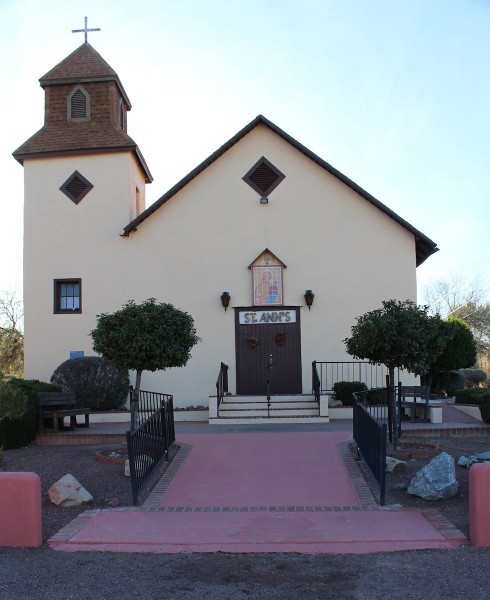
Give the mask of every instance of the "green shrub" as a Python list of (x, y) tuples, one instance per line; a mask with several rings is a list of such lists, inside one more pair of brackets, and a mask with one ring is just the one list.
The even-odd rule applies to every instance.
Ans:
[(475, 368), (467, 368), (465, 369), (461, 369), (458, 371), (464, 374), (465, 380), (465, 387), (473, 388), (485, 383), (487, 379), (487, 375), (485, 371), (481, 369)]
[(464, 389), (456, 390), (455, 399), (455, 403), (460, 404), (470, 404), (479, 405), (484, 397), (490, 394), (490, 390), (487, 388), (468, 388)]
[(77, 405), (101, 411), (116, 410), (120, 408), (126, 403), (129, 391), (129, 376), (128, 371), (122, 371), (117, 369), (109, 362), (99, 357), (92, 356), (66, 360), (54, 372), (50, 381), (60, 386), (63, 391), (74, 393)]
[[(7, 447), (18, 447), (29, 444), (34, 440), (38, 425), (38, 402), (37, 395), (39, 392), (52, 391), (62, 391), (59, 387), (52, 384), (35, 380), (26, 380), (14, 378), (10, 378), (0, 384), (10, 391), (10, 395), (19, 393), (26, 397), (28, 409), (21, 419), (16, 419), (14, 423), (9, 420), (8, 433), (4, 433), (11, 441)], [(0, 432), (0, 445), (2, 445), (2, 435)], [(10, 445), (12, 443), (16, 444), (14, 446)]]
[(29, 425), (31, 409), (28, 396), (21, 389), (14, 389), (5, 382), (0, 382), (0, 446), (6, 449), (11, 449), (20, 447), (29, 444), (32, 440), (34, 436), (28, 430), (27, 424)]
[(484, 395), (483, 394), (481, 398), (480, 409), (482, 419), (486, 424), (490, 423), (490, 390), (487, 390), (487, 394)]
[(436, 377), (431, 389), (435, 392), (444, 392), (447, 396), (451, 397), (455, 395), (456, 391), (465, 387), (465, 377), (462, 370), (455, 370), (443, 373)]
[(384, 386), (384, 388), (373, 388), (368, 390), (367, 395), (367, 400), (370, 405), (383, 405), (387, 404), (387, 390)]
[(335, 399), (342, 401), (344, 405), (349, 406), (353, 405), (353, 398), (352, 394), (355, 392), (367, 391), (367, 387), (364, 383), (357, 381), (341, 381), (334, 384), (333, 389), (335, 395)]

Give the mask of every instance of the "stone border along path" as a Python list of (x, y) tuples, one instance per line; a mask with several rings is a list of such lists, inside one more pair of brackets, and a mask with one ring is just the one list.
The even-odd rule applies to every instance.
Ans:
[[(181, 470), (192, 448), (191, 444), (178, 442), (178, 452), (142, 506), (91, 510), (80, 515), (49, 540), (48, 544), (55, 549), (72, 551), (89, 550), (155, 552), (251, 552), (356, 553), (431, 548), (451, 548), (468, 541), (436, 508), (419, 511), (378, 506), (349, 447), (349, 440), (336, 445), (359, 505), (349, 506), (327, 506), (321, 505), (295, 506), (191, 506), (185, 505), (161, 506), (167, 492)], [(288, 538), (281, 533), (281, 541), (261, 539), (262, 528), (256, 531), (257, 541), (239, 536), (246, 530), (252, 531), (256, 528), (250, 518), (257, 518), (261, 513), (272, 517), (272, 513), (284, 514), (282, 527), (289, 531), (294, 530), (294, 523), (289, 520), (301, 514), (318, 514), (309, 539), (299, 541), (293, 536)], [(210, 525), (227, 541), (198, 539), (188, 533), (201, 523), (196, 513), (221, 513), (220, 521)], [(141, 522), (142, 513), (157, 513), (162, 516), (174, 514), (173, 530), (168, 524)], [(369, 519), (374, 534), (364, 541), (359, 520), (367, 511), (372, 515)], [(223, 525), (222, 518), (229, 519), (223, 513), (235, 513), (235, 530)], [(102, 519), (111, 518), (115, 519), (110, 527), (106, 526), (109, 533), (106, 540), (99, 537), (104, 528)], [(172, 540), (159, 539), (156, 531), (160, 526), (169, 536), (172, 531)], [(319, 515), (339, 515), (326, 523), (318, 521)], [(332, 539), (324, 540), (325, 526), (329, 529)], [(118, 527), (125, 530), (125, 535), (113, 536)], [(185, 522), (180, 521), (176, 513), (186, 513)], [(130, 532), (133, 518), (135, 534), (133, 539)], [(123, 528), (120, 518), (126, 515)], [(341, 522), (339, 513), (345, 514)], [(217, 519), (210, 514), (207, 519)], [(183, 533), (181, 543), (177, 538)], [(390, 526), (394, 534), (389, 535)], [(277, 530), (272, 533), (277, 537)]]

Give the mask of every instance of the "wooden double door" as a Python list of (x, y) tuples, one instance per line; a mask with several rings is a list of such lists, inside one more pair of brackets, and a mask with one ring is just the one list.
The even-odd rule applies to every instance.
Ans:
[(237, 391), (237, 395), (298, 394), (302, 393), (301, 346), (300, 313), (299, 307), (275, 307), (269, 311), (266, 307), (235, 308), (235, 326)]

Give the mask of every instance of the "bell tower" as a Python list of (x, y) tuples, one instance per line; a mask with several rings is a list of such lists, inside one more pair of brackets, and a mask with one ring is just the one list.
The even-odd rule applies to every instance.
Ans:
[[(77, 331), (85, 318), (84, 330), (90, 331), (93, 324), (84, 309), (90, 303), (90, 290), (101, 285), (102, 273), (108, 269), (124, 270), (124, 254), (128, 249), (121, 236), (124, 227), (145, 209), (145, 185), (152, 182), (152, 176), (136, 143), (127, 133), (127, 117), (131, 104), (118, 75), (87, 41), (38, 80), (45, 93), (44, 126), (12, 154), (24, 168), (24, 299), (25, 321), (25, 374), (30, 377), (37, 377), (38, 371), (34, 358), (43, 354), (36, 346), (36, 338), (42, 339), (49, 327), (62, 328), (68, 338), (75, 331), (74, 322), (78, 320)], [(76, 342), (67, 341), (68, 348)]]

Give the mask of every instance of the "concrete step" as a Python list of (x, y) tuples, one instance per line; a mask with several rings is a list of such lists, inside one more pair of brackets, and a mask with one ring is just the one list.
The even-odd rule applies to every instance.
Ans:
[(210, 418), (209, 423), (214, 425), (241, 424), (262, 424), (285, 423), (329, 423), (329, 417), (309, 416), (300, 417), (298, 416), (281, 416), (261, 417), (226, 417)]
[(319, 406), (312, 394), (294, 394), (290, 395), (278, 395), (270, 396), (270, 407), (268, 408), (268, 396), (225, 396), (219, 408), (219, 417), (210, 418), (208, 422), (216, 424), (248, 424), (267, 423), (322, 422), (329, 422), (329, 417), (319, 417)]
[[(219, 414), (220, 418), (233, 417), (256, 417), (267, 416), (268, 412), (267, 407), (259, 408), (257, 407), (245, 409), (231, 408), (224, 410), (220, 406)], [(284, 416), (297, 416), (301, 418), (305, 416), (318, 416), (319, 412), (318, 406), (313, 408), (296, 408), (270, 409), (270, 415), (279, 417)]]
[[(267, 401), (253, 402), (234, 402), (222, 402), (219, 409), (220, 411), (235, 410), (248, 410), (263, 409), (267, 410)], [(277, 401), (275, 402), (271, 402), (271, 409), (277, 410), (290, 409), (292, 410), (297, 409), (301, 410), (306, 409), (318, 409), (318, 405), (316, 402), (304, 401), (295, 401), (291, 402)]]
[[(223, 397), (223, 402), (234, 402), (238, 403), (245, 402), (243, 403), (267, 402), (267, 395), (261, 395), (252, 396), (248, 395), (231, 395)], [(313, 394), (293, 394), (289, 395), (270, 395), (271, 402), (279, 402), (284, 401), (288, 402), (303, 401), (315, 401)]]

